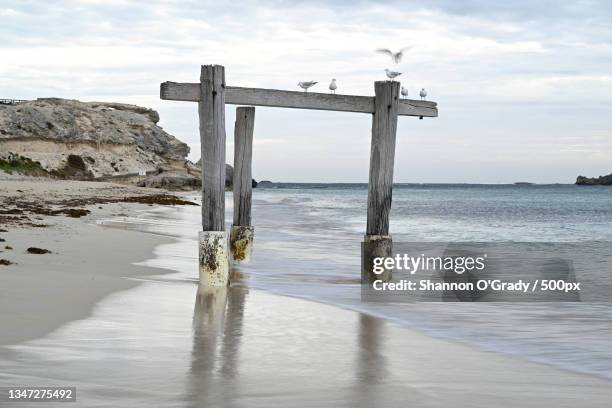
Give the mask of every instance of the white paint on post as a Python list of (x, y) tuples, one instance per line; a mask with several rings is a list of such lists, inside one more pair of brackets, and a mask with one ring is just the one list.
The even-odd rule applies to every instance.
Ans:
[(393, 256), (393, 245), (391, 236), (387, 235), (383, 236), (379, 235), (366, 235), (364, 237), (364, 241), (362, 244), (362, 259), (361, 282), (365, 284), (371, 284), (376, 280), (380, 280), (387, 282), (391, 280), (393, 270), (385, 268), (381, 274), (375, 274), (373, 270), (375, 258), (387, 258)]
[(229, 281), (228, 237), (226, 231), (201, 231), (199, 234), (199, 273), (200, 285), (207, 287), (213, 287), (226, 286)]

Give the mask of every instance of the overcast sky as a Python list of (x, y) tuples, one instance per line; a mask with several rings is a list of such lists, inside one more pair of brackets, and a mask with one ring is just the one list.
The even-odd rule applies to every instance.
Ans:
[[(385, 79), (383, 69), (393, 65), (373, 49), (413, 46), (397, 69), (404, 73), (399, 79), (415, 98), (422, 86), (439, 106), (439, 118), (419, 120), (408, 116), (399, 118), (394, 178), (396, 182), (573, 182), (578, 174), (591, 176), (612, 173), (612, 1), (467, 1), (445, 0), (383, 2), (373, 1), (257, 1), (243, 2), (158, 0), (138, 1), (124, 0), (0, 1), (0, 98), (32, 98), (48, 96), (133, 103), (159, 110), (163, 128), (191, 146), (193, 160), (200, 158), (196, 103), (159, 101), (159, 84), (164, 81), (198, 82), (201, 64), (225, 65), (227, 85), (297, 90), (297, 81), (314, 79), (321, 82), (312, 91), (326, 92), (329, 79), (338, 78), (339, 93), (373, 95), (373, 81)], [(371, 116), (366, 114), (257, 108), (253, 165), (254, 178), (283, 181), (367, 182)], [(234, 107), (228, 105), (226, 117), (228, 141), (228, 163), (232, 163)]]

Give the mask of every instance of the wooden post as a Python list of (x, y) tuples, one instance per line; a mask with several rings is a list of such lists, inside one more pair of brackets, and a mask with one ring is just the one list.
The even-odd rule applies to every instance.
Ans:
[(362, 269), (362, 282), (371, 282), (375, 280), (389, 281), (391, 277), (391, 271), (387, 270), (381, 274), (377, 275), (372, 272), (372, 262), (374, 257), (392, 256), (392, 241), (389, 232), (389, 215), (391, 210), (395, 148), (399, 99), (399, 82), (391, 81), (377, 81), (375, 85), (375, 110), (373, 116), (368, 192), (367, 223), (366, 234), (363, 246)]
[(225, 145), (226, 141), (225, 128), (225, 74), (223, 66), (215, 65), (201, 66), (200, 89), (200, 98), (198, 105), (202, 166), (202, 224), (203, 230), (199, 235), (200, 283), (206, 286), (222, 286), (227, 285), (229, 277), (228, 241), (225, 229)]
[(248, 260), (252, 246), (254, 231), (251, 222), (252, 180), (251, 163), (255, 113), (255, 107), (237, 107), (236, 112), (236, 118), (234, 134), (234, 162), (233, 185), (233, 201), (234, 205), (233, 216), (233, 223), (230, 235), (231, 254), (233, 259), (237, 261), (243, 261)]
[(225, 128), (225, 75), (223, 66), (213, 65), (201, 66), (201, 82), (200, 87), (201, 97), (198, 105), (201, 146), (202, 170), (202, 226), (204, 231), (225, 231), (225, 145), (226, 141)]
[(399, 93), (399, 82), (375, 82), (375, 112), (373, 116), (368, 194), (367, 229), (367, 235), (381, 235), (385, 236), (389, 234), (389, 215), (391, 207), (395, 148), (397, 124), (397, 116)]
[(236, 110), (236, 118), (234, 138), (234, 163), (233, 186), (234, 202), (233, 225), (238, 226), (251, 226), (252, 177), (252, 171), (251, 167), (252, 159), (252, 150), (255, 114), (255, 107), (238, 107)]

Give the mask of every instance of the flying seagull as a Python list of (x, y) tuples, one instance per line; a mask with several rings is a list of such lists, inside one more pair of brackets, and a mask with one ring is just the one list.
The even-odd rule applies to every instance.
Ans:
[(335, 94), (335, 92), (338, 87), (337, 83), (335, 78), (334, 77), (331, 81), (330, 85), (329, 83), (329, 88), (332, 94)]
[(306, 92), (307, 92), (308, 89), (318, 83), (319, 82), (315, 81), (310, 80), (312, 81), (300, 82), (299, 81), (298, 86), (305, 90), (303, 91)]
[(387, 77), (393, 81), (393, 79), (402, 74), (400, 72), (392, 71), (387, 68), (386, 67), (385, 72)]
[(423, 88), (421, 89), (419, 94), (422, 100), (424, 100), (427, 96), (427, 90), (426, 92), (425, 88)]
[(405, 51), (411, 48), (412, 47), (403, 47), (397, 52), (392, 52), (391, 50), (384, 48), (377, 49), (376, 52), (387, 55), (391, 58), (392, 62), (396, 64), (400, 63), (402, 59), (404, 51)]
[(402, 86), (401, 89), (401, 94), (405, 99), (408, 95), (408, 89)]

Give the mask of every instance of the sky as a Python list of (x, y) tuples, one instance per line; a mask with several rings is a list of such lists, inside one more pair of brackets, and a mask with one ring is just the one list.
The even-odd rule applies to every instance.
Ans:
[[(159, 100), (159, 84), (165, 81), (198, 82), (201, 64), (225, 65), (227, 85), (297, 90), (297, 81), (314, 80), (321, 82), (311, 90), (324, 93), (331, 78), (337, 78), (340, 94), (373, 95), (374, 81), (385, 79), (384, 67), (403, 72), (399, 78), (414, 99), (422, 87), (439, 106), (439, 118), (399, 117), (394, 174), (395, 182), (504, 183), (523, 181), (542, 183), (572, 183), (578, 175), (595, 176), (612, 173), (612, 3), (608, 1), (490, 1), (486, 0), (372, 1), (297, 1), (267, 0), (242, 2), (157, 0), (140, 1), (126, 0), (0, 0), (0, 98), (30, 99), (50, 96), (92, 101), (111, 101), (137, 104), (159, 110), (162, 128), (191, 146), (190, 160), (199, 160), (200, 152), (196, 103)], [(259, 180), (310, 182), (367, 182), (370, 146), (371, 114), (256, 108), (253, 162), (253, 176)], [(227, 163), (233, 162), (233, 129), (235, 106), (226, 105)], [(373, 51), (380, 47), (396, 49), (411, 46), (400, 65), (394, 66), (388, 58)]]

